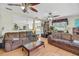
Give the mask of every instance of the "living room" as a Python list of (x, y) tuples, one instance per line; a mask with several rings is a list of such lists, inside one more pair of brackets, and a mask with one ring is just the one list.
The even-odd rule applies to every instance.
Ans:
[[(65, 55), (69, 56), (73, 56), (73, 55), (75, 56), (79, 55), (78, 48), (79, 50), (79, 40), (78, 42), (79, 34), (79, 10), (78, 12), (79, 8), (79, 3), (0, 3), (0, 55), (3, 56), (15, 56), (19, 55), (23, 56), (27, 55), (25, 56), (58, 56), (56, 55), (61, 56)], [(35, 47), (34, 45), (37, 43), (37, 44)], [(29, 47), (30, 49), (30, 50), (28, 49)], [(60, 52), (58, 51), (59, 49), (60, 51)], [(48, 51), (48, 53), (45, 52)], [(67, 44), (64, 44), (65, 43)]]

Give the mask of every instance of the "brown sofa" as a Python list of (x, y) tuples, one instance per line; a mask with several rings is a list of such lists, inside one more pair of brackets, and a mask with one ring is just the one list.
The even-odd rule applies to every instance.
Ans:
[(56, 46), (63, 49), (73, 53), (79, 55), (79, 35), (72, 35), (68, 33), (54, 32), (52, 32), (52, 34), (48, 36), (48, 43), (52, 45)]
[[(4, 44), (5, 48), (4, 46), (5, 51), (10, 51), (22, 46), (25, 44), (27, 44), (31, 42), (33, 40), (34, 36), (32, 38), (31, 32), (7, 32), (9, 33), (5, 33), (4, 38), (3, 42), (4, 40)], [(35, 40), (37, 40), (36, 38)], [(35, 37), (36, 37), (36, 36), (35, 35)], [(30, 37), (30, 38), (29, 39), (29, 37)]]

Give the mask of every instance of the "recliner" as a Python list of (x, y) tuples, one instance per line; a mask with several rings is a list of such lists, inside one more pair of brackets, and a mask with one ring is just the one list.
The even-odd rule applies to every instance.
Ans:
[(78, 40), (76, 41), (79, 42), (79, 35), (72, 35), (68, 33), (60, 33), (60, 37), (61, 38), (56, 37), (59, 36), (59, 34), (56, 34), (54, 31), (52, 34), (48, 36), (48, 43), (52, 45), (56, 46), (63, 49), (73, 53), (79, 55), (79, 43), (74, 42), (74, 40)]

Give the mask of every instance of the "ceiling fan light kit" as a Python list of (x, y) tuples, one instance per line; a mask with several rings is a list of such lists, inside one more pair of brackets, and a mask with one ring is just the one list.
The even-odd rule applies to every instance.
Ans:
[(23, 9), (24, 14), (26, 12), (28, 11), (25, 9)]
[(22, 11), (24, 9), (26, 8), (23, 6), (21, 6)]

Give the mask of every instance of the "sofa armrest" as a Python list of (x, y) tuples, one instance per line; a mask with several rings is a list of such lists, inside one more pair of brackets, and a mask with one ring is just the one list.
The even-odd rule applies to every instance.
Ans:
[(12, 47), (12, 42), (7, 41), (6, 43), (5, 41), (5, 51), (10, 51)]

